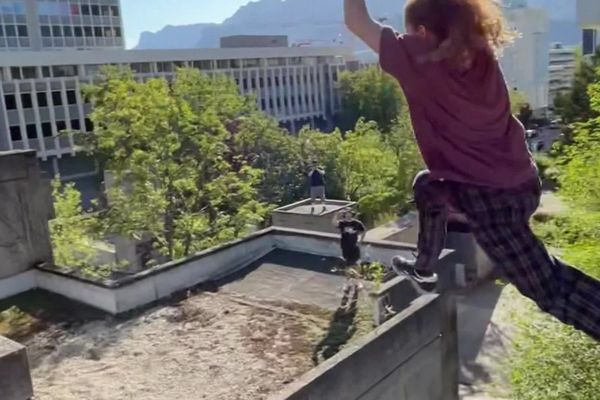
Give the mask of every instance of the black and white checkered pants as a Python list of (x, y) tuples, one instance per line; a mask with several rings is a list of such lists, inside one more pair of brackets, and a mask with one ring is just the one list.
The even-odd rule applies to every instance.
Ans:
[(536, 302), (541, 309), (565, 323), (573, 326), (600, 341), (600, 282), (571, 267), (549, 253), (542, 242), (535, 236), (530, 227), (529, 220), (540, 204), (541, 184), (537, 179), (514, 189), (494, 189), (453, 182), (430, 180), (428, 170), (417, 175), (414, 185), (415, 199), (419, 213), (420, 229), (418, 247), (417, 268), (431, 271), (444, 248), (449, 214), (452, 208), (464, 215), (477, 242), (498, 267), (501, 275), (518, 288), (521, 293)]

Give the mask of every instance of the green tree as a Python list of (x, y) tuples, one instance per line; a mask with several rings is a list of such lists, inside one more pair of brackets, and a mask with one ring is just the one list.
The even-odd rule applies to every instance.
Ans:
[(240, 160), (233, 166), (230, 144), (232, 139), (230, 129), (240, 119), (257, 111), (252, 101), (239, 95), (235, 83), (224, 77), (210, 78), (195, 70), (180, 69), (171, 83), (163, 79), (152, 79), (145, 82), (137, 82), (130, 72), (106, 69), (104, 78), (86, 89), (86, 94), (95, 106), (91, 116), (95, 129), (86, 139), (87, 150), (101, 160), (105, 169), (114, 176), (114, 185), (108, 189), (108, 207), (103, 216), (107, 231), (135, 238), (150, 235), (161, 253), (169, 259), (176, 259), (227, 240), (244, 235), (253, 226), (261, 223), (268, 209), (259, 199), (257, 188), (261, 180), (261, 171)]
[(390, 129), (394, 121), (405, 107), (405, 100), (401, 89), (396, 80), (376, 67), (371, 67), (355, 72), (344, 72), (340, 77), (340, 86), (342, 98), (341, 128), (345, 131), (354, 128), (359, 119), (363, 118), (367, 121), (375, 121), (384, 132)]
[(354, 130), (347, 133), (346, 138), (341, 144), (336, 165), (337, 171), (341, 176), (347, 198), (359, 202), (359, 210), (367, 222), (373, 222), (378, 216), (391, 210), (398, 204), (400, 191), (396, 185), (397, 167), (394, 153), (383, 139), (382, 134), (374, 121), (366, 122), (360, 119)]
[(597, 115), (584, 122), (574, 124), (572, 143), (564, 149), (562, 156), (559, 160), (562, 164), (559, 180), (563, 197), (576, 206), (591, 210), (600, 211), (600, 78), (598, 82), (590, 85), (588, 91), (590, 110), (592, 114)]
[(578, 58), (578, 63), (573, 82), (572, 88), (565, 93), (559, 94), (555, 99), (555, 112), (560, 115), (563, 121), (568, 124), (580, 121), (585, 121), (597, 115), (597, 111), (592, 110), (590, 106), (590, 97), (588, 93), (588, 86), (598, 81), (598, 74), (595, 72), (600, 65), (600, 48), (591, 58), (587, 59), (580, 55)]
[(97, 222), (93, 216), (84, 214), (81, 203), (81, 196), (72, 182), (63, 186), (58, 177), (52, 181), (55, 214), (55, 218), (50, 223), (50, 233), (53, 246), (54, 262), (60, 267), (78, 267), (85, 266), (93, 260), (95, 253), (92, 246), (96, 236)]
[(509, 95), (511, 104), (511, 110), (512, 114), (516, 116), (527, 129), (530, 126), (533, 115), (533, 111), (528, 101), (526, 94), (519, 90), (513, 89), (509, 91)]
[(259, 192), (262, 201), (275, 205), (289, 204), (306, 195), (305, 162), (303, 158), (298, 138), (281, 129), (276, 121), (267, 117), (263, 114), (256, 113), (250, 117), (242, 120), (236, 130), (233, 148), (234, 154), (239, 155), (246, 164), (263, 171)]
[(338, 165), (338, 158), (340, 154), (340, 147), (343, 142), (342, 133), (338, 130), (328, 134), (306, 128), (301, 130), (298, 136), (298, 142), (304, 166), (303, 176), (305, 192), (308, 192), (308, 173), (313, 161), (318, 162), (321, 166), (325, 168), (326, 174), (325, 178), (327, 186), (327, 197), (337, 199), (344, 199), (347, 197)]

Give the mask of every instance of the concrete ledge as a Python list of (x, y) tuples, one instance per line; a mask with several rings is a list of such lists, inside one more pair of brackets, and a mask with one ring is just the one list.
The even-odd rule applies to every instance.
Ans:
[(30, 270), (10, 277), (0, 279), (0, 299), (8, 298), (13, 296), (33, 289), (37, 287), (36, 280), (36, 270)]
[(429, 295), (418, 298), (406, 309), (368, 335), (351, 347), (346, 349), (291, 384), (279, 394), (272, 396), (269, 400), (314, 400), (319, 399), (368, 400), (406, 400), (410, 399), (427, 400), (443, 400), (454, 399), (453, 395), (444, 392), (444, 374), (447, 366), (443, 364), (444, 344), (442, 339), (444, 311), (444, 301), (439, 296)]
[(33, 388), (30, 373), (27, 354), (25, 347), (1, 336), (0, 337), (0, 399), (5, 400), (25, 400), (33, 398)]
[(384, 323), (393, 317), (398, 312), (408, 307), (412, 301), (419, 296), (417, 292), (409, 280), (403, 277), (397, 277), (382, 285), (379, 289), (371, 294), (374, 310), (374, 323), (378, 326)]

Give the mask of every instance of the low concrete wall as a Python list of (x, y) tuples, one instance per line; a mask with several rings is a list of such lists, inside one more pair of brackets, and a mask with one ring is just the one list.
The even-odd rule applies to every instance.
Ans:
[(327, 200), (326, 206), (327, 210), (321, 213), (322, 205), (316, 203), (314, 214), (306, 211), (310, 209), (311, 199), (298, 202), (275, 210), (272, 214), (272, 223), (274, 227), (320, 232), (331, 233), (337, 233), (337, 229), (332, 223), (336, 213), (345, 208), (354, 208), (355, 202), (332, 200)]
[(19, 274), (31, 268), (38, 263), (52, 261), (52, 251), (49, 234), (48, 223), (52, 213), (51, 207), (49, 180), (42, 178), (35, 151), (17, 151), (15, 152), (0, 152), (0, 159), (0, 214), (0, 279)]
[(50, 268), (40, 267), (35, 278), (38, 287), (94, 307), (112, 314), (120, 314), (147, 305), (181, 291), (205, 282), (214, 281), (237, 271), (266, 255), (274, 249), (274, 242), (266, 230), (244, 239), (218, 248), (207, 250), (189, 258), (157, 267), (117, 281), (100, 283), (78, 279)]
[(0, 337), (0, 399), (5, 400), (25, 400), (33, 398), (33, 388), (29, 368), (27, 353), (25, 347), (1, 336)]
[(36, 278), (36, 270), (28, 270), (28, 271), (2, 279), (0, 279), (0, 300), (31, 290), (37, 287)]
[(272, 396), (270, 400), (315, 400), (320, 399), (372, 400), (458, 400), (458, 388), (457, 349), (455, 342), (456, 331), (450, 331), (456, 325), (451, 320), (457, 316), (451, 309), (452, 302), (443, 297), (430, 295), (417, 298), (410, 306), (352, 346), (346, 349), (291, 384), (279, 394)]

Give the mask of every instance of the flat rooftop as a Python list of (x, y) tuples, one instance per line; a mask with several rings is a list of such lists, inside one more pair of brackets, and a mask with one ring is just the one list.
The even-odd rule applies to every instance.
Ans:
[[(59, 297), (40, 292), (31, 292), (0, 303), (0, 312), (16, 306), (22, 319), (32, 318), (31, 332), (20, 330), (13, 336), (28, 347), (37, 400), (111, 399), (246, 400), (265, 399), (372, 329), (372, 317), (366, 293), (361, 294), (349, 312), (338, 309), (342, 296), (342, 288), (345, 278), (333, 271), (341, 264), (337, 259), (281, 250), (274, 250), (241, 272), (213, 285), (196, 288), (152, 308), (116, 318), (81, 306)], [(60, 303), (60, 307), (46, 309)]]
[[(283, 213), (305, 215), (328, 216), (332, 217), (338, 212), (344, 209), (351, 208), (357, 204), (353, 202), (334, 200), (327, 200), (325, 204), (319, 203), (314, 204), (314, 208), (310, 201), (311, 200), (305, 200), (278, 209), (274, 211), (278, 213)], [(323, 210), (323, 206), (325, 206), (325, 210)]]

